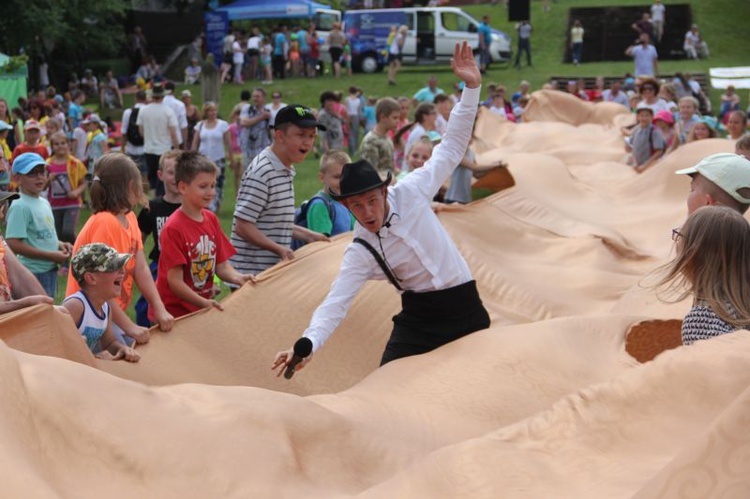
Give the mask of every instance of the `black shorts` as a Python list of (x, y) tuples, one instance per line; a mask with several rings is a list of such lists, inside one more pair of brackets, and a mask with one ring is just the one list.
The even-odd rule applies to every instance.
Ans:
[(333, 62), (340, 62), (342, 54), (343, 54), (343, 48), (337, 47), (330, 47), (329, 49), (329, 53)]
[(248, 49), (247, 54), (250, 57), (258, 57), (260, 53), (258, 49)]
[(403, 57), (401, 53), (397, 54), (388, 53), (388, 63), (390, 63), (396, 61), (402, 61), (402, 57)]

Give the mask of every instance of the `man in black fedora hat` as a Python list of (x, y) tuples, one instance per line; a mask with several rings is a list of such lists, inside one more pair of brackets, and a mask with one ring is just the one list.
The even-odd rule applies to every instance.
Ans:
[(291, 249), (292, 238), (308, 242), (329, 240), (325, 235), (294, 225), (294, 195), (293, 180), (295, 173), (293, 164), (302, 162), (314, 146), (317, 130), (325, 131), (325, 127), (318, 122), (314, 114), (308, 107), (292, 104), (280, 109), (275, 118), (273, 142), (252, 159), (242, 178), (233, 218), (231, 243), (238, 252), (229, 260), (238, 272), (255, 275), (281, 261), (294, 258), (294, 253)]
[[(340, 193), (331, 196), (342, 202), (357, 219), (353, 242), (346, 249), (339, 273), (323, 303), (319, 306), (303, 336), (311, 341), (314, 351), (321, 347), (347, 313), (350, 303), (368, 279), (388, 279), (402, 295), (402, 311), (394, 317), (393, 331), (381, 359), (381, 365), (398, 358), (424, 353), (466, 335), (489, 326), (489, 316), (482, 304), (469, 267), (431, 209), (432, 198), (463, 158), (468, 146), (480, 96), (481, 76), (470, 47), (465, 42), (456, 46), (451, 64), (455, 75), (466, 83), (460, 103), (452, 111), (446, 133), (423, 168), (416, 170), (396, 185), (389, 187), (391, 174), (383, 181), (373, 166), (365, 160), (345, 165), (340, 182)], [(278, 352), (272, 366), (280, 372), (292, 361), (294, 350)], [(304, 365), (308, 359), (296, 365), (296, 370)]]

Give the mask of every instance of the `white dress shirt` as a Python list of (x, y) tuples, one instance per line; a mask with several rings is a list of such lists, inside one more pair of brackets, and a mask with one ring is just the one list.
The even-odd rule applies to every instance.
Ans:
[[(435, 148), (431, 157), (422, 168), (417, 169), (396, 185), (388, 188), (387, 198), (390, 209), (387, 215), (387, 224), (375, 235), (356, 223), (353, 236), (364, 239), (383, 255), (398, 279), (403, 290), (426, 292), (451, 288), (473, 280), (470, 269), (430, 206), (434, 196), (465, 155), (469, 143), (481, 88), (465, 88), (460, 102), (452, 111), (447, 131), (440, 145)], [(380, 267), (368, 250), (358, 243), (351, 243), (345, 250), (340, 271), (323, 303), (318, 307), (303, 335), (312, 340), (315, 352), (325, 342), (346, 315), (353, 299), (368, 279), (381, 280), (386, 278)]]

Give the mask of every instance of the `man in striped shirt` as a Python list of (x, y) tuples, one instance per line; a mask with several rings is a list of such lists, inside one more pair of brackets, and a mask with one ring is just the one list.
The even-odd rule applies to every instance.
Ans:
[(325, 127), (320, 124), (310, 109), (300, 105), (292, 104), (281, 109), (276, 116), (272, 144), (266, 148), (251, 161), (242, 178), (233, 219), (231, 241), (237, 252), (229, 261), (239, 273), (257, 274), (281, 261), (294, 258), (294, 252), (290, 249), (292, 237), (308, 242), (329, 240), (325, 235), (294, 225), (294, 197), (293, 180), (295, 173), (293, 164), (301, 162), (314, 147), (317, 130), (325, 131)]

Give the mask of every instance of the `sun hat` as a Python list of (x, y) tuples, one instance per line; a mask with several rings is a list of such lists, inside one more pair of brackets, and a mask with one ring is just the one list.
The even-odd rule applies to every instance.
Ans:
[(106, 244), (100, 243), (93, 243), (81, 247), (72, 258), (71, 263), (71, 268), (73, 276), (76, 280), (80, 282), (86, 272), (112, 272), (121, 270), (131, 257), (131, 255), (126, 253), (120, 253)]
[(20, 155), (13, 160), (12, 167), (12, 172), (16, 174), (25, 175), (27, 174), (36, 167), (40, 165), (47, 165), (43, 157), (36, 153), (28, 152)]
[(81, 121), (82, 126), (83, 125), (91, 123), (96, 123), (100, 125), (103, 123), (101, 119), (95, 113), (91, 113), (88, 117)]
[(25, 122), (24, 126), (24, 130), (28, 130), (32, 129), (41, 130), (41, 127), (38, 121), (31, 119), (30, 119)]
[(0, 191), (0, 203), (2, 203), (8, 200), (14, 199), (18, 199), (20, 196), (17, 192), (9, 191)]
[(326, 127), (317, 121), (316, 117), (310, 108), (297, 104), (292, 104), (286, 106), (279, 111), (276, 116), (274, 126), (276, 128), (283, 124), (291, 123), (301, 128), (311, 128), (315, 127), (322, 131), (327, 131)]
[(674, 173), (678, 174), (693, 175), (698, 173), (715, 184), (740, 203), (746, 204), (750, 204), (750, 199), (738, 194), (741, 189), (750, 189), (750, 161), (743, 156), (732, 153), (719, 153), (707, 156), (698, 163), (692, 167), (679, 170)]
[(192, 94), (190, 90), (188, 89), (186, 89), (181, 92), (181, 97), (192, 97)]
[(390, 184), (392, 176), (390, 172), (388, 172), (385, 180), (382, 179), (375, 168), (366, 160), (360, 160), (355, 162), (345, 164), (342, 170), (342, 174), (340, 180), (340, 189), (339, 193), (330, 192), (332, 199), (338, 200), (364, 193)]
[(654, 116), (654, 121), (662, 121), (667, 124), (671, 125), (675, 123), (674, 118), (671, 112), (667, 110), (661, 110)]
[(635, 111), (637, 114), (640, 110), (641, 111), (645, 110), (650, 112), (652, 116), (654, 115), (654, 111), (651, 107), (646, 104), (642, 102), (636, 106)]
[(11, 130), (12, 128), (8, 123), (3, 120), (0, 120), (0, 132), (7, 130)]

